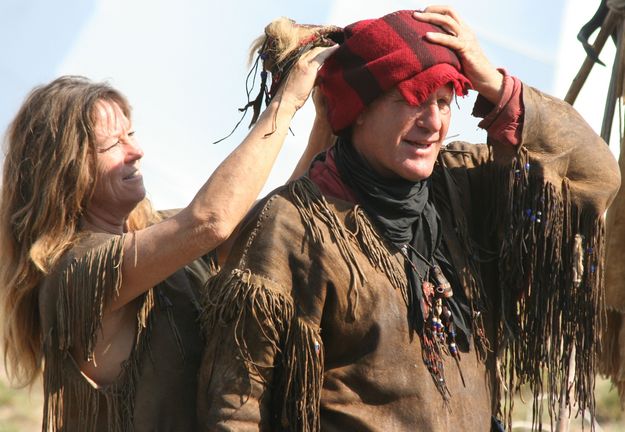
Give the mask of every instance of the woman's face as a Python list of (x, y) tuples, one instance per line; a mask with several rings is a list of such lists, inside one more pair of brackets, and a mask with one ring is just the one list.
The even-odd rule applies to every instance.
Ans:
[(130, 213), (145, 196), (145, 190), (140, 169), (140, 161), (143, 156), (143, 152), (136, 142), (131, 122), (124, 114), (122, 110), (115, 102), (102, 100), (97, 103), (95, 109), (95, 131), (97, 158), (97, 175), (94, 193), (87, 209), (91, 214), (96, 214), (113, 222), (117, 219), (125, 220)]
[(450, 105), (453, 99), (453, 91), (450, 85), (444, 85), (432, 92), (428, 99), (418, 106), (409, 105), (398, 90), (394, 89), (380, 96), (369, 105), (358, 118), (353, 128), (353, 143), (356, 149), (379, 175), (389, 178), (400, 177), (410, 181), (420, 181), (430, 176), (443, 141), (447, 133), (451, 116)]

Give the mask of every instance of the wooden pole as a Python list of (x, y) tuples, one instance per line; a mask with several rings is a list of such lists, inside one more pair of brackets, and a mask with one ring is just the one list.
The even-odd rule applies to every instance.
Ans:
[[(579, 71), (573, 80), (565, 98), (565, 101), (572, 105), (573, 105), (591, 70), (595, 62), (593, 59), (587, 56)], [(620, 18), (619, 14), (615, 13), (614, 11), (610, 10), (606, 17), (596, 38), (592, 46), (593, 50), (598, 54), (600, 53), (608, 38), (611, 34)]]
[(621, 22), (615, 27), (618, 31), (617, 48), (607, 95), (601, 131), (601, 136), (608, 145), (610, 144), (610, 139), (616, 104), (622, 93), (622, 83), (623, 79), (622, 74), (623, 67), (620, 63), (623, 47), (623, 26)]

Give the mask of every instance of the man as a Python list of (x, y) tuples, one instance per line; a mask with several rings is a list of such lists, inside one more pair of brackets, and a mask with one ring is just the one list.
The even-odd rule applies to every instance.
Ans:
[[(205, 430), (482, 431), (495, 427), (503, 385), (512, 390), (529, 381), (535, 394), (543, 390), (542, 369), (549, 371), (553, 407), (566, 383), (571, 349), (577, 349), (575, 393), (582, 409), (593, 409), (592, 389), (597, 338), (592, 332), (598, 321), (603, 213), (620, 182), (617, 166), (607, 147), (569, 106), (528, 87), (490, 65), (470, 32), (451, 8), (436, 6), (419, 13), (399, 11), (376, 20), (359, 21), (345, 28), (341, 34), (317, 33), (342, 44), (320, 69), (319, 87), (326, 99), (329, 124), (338, 137), (336, 145), (312, 163), (308, 175), (274, 192), (260, 204), (243, 228), (229, 260), (207, 290), (204, 315), (208, 341), (201, 369), (199, 399), (200, 424)], [(443, 148), (454, 94), (464, 94), (470, 85), (480, 93), (474, 113), (483, 117), (490, 145), (454, 143)], [(301, 53), (315, 37), (303, 38), (295, 51)], [(280, 46), (269, 31), (265, 47)]]

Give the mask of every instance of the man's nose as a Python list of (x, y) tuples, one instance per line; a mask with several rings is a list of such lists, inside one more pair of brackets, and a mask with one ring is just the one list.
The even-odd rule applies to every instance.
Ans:
[(424, 128), (432, 132), (435, 132), (441, 129), (442, 125), (442, 119), (439, 107), (437, 103), (426, 103), (420, 113), (417, 123), (420, 127)]

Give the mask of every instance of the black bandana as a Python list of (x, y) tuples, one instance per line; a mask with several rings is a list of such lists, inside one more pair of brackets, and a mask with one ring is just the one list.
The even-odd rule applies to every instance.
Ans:
[[(426, 257), (432, 257), (433, 251), (437, 249), (440, 244), (438, 213), (428, 199), (429, 191), (427, 180), (416, 182), (409, 181), (400, 177), (394, 178), (385, 178), (378, 176), (370, 166), (346, 139), (340, 137), (334, 150), (337, 168), (342, 179), (355, 193), (361, 205), (387, 239), (400, 249), (409, 244)], [(416, 267), (421, 275), (425, 275), (429, 266), (427, 262), (420, 260)]]

